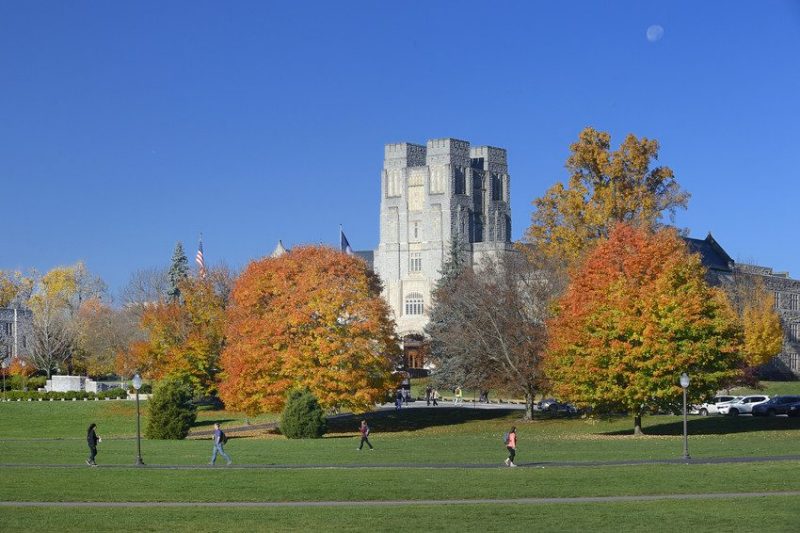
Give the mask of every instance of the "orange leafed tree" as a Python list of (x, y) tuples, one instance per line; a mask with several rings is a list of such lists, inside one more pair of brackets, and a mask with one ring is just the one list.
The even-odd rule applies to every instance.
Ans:
[(385, 392), (394, 385), (391, 372), (399, 354), (389, 308), (381, 297), (379, 281), (363, 261), (326, 247), (304, 246), (277, 258), (267, 258), (252, 262), (238, 280), (232, 294), (232, 303), (228, 310), (227, 344), (222, 356), (223, 378), (219, 388), (221, 396), (227, 407), (252, 414), (280, 410), (284, 404), (287, 391), (296, 387), (306, 387), (317, 397), (323, 407), (366, 410), (385, 397)]
[(556, 395), (601, 412), (629, 411), (635, 414), (635, 433), (641, 433), (641, 416), (650, 408), (675, 409), (683, 396), (678, 377), (684, 371), (690, 375), (689, 397), (696, 401), (716, 391), (720, 385), (737, 377), (742, 365), (742, 335), (740, 323), (724, 294), (706, 283), (700, 257), (689, 253), (674, 229), (663, 229), (656, 232), (621, 224), (614, 227), (608, 239), (599, 243), (571, 276), (572, 282), (559, 304), (559, 314), (550, 323), (550, 340), (546, 361), (546, 369)]
[(197, 393), (209, 395), (215, 393), (220, 354), (224, 345), (225, 317), (225, 297), (217, 291), (210, 280), (189, 278), (179, 283), (182, 301), (159, 302), (145, 307), (141, 319), (141, 324), (148, 334), (148, 341), (133, 342), (130, 357), (117, 358), (118, 369), (130, 371), (133, 365), (146, 376), (155, 379), (160, 379), (168, 375), (187, 378)]

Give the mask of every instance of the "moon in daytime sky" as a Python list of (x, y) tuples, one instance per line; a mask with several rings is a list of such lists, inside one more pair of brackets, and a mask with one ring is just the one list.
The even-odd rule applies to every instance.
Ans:
[(646, 34), (647, 40), (650, 42), (654, 42), (658, 41), (663, 37), (664, 31), (663, 27), (659, 25), (652, 25), (647, 29)]

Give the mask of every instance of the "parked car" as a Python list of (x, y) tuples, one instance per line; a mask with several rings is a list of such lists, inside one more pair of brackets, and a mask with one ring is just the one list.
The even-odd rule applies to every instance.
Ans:
[(800, 396), (792, 395), (783, 395), (773, 397), (768, 401), (758, 405), (753, 408), (752, 413), (755, 416), (775, 416), (779, 414), (789, 414), (789, 410), (793, 405), (800, 404)]
[(741, 398), (741, 396), (719, 395), (714, 397), (710, 400), (698, 406), (693, 406), (690, 412), (693, 414), (698, 414), (702, 416), (707, 416), (711, 414), (719, 414), (719, 408), (729, 403), (737, 400)]
[(725, 415), (736, 416), (742, 414), (751, 414), (754, 407), (769, 400), (769, 396), (761, 395), (749, 395), (734, 401), (723, 404), (718, 407), (719, 413)]
[(555, 415), (560, 415), (571, 416), (577, 414), (577, 408), (570, 404), (558, 401), (552, 398), (544, 399), (539, 402), (535, 406), (537, 410), (548, 412)]

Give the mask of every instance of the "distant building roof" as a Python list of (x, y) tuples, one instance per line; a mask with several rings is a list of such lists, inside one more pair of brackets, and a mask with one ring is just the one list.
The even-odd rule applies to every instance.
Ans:
[(287, 253), (288, 250), (285, 248), (281, 240), (279, 240), (275, 248), (271, 254), (270, 257), (272, 258), (276, 258), (281, 256)]
[(704, 266), (710, 270), (730, 272), (734, 263), (732, 259), (717, 242), (710, 232), (704, 240), (699, 239), (684, 237), (690, 252), (700, 254)]
[(370, 269), (373, 269), (374, 257), (374, 253), (371, 249), (367, 251), (353, 251), (353, 255), (360, 258), (366, 262)]

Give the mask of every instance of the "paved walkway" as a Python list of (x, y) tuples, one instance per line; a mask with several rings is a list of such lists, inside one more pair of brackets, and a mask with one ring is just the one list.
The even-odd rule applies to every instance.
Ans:
[[(500, 463), (368, 463), (362, 464), (355, 463), (351, 464), (234, 464), (230, 466), (219, 465), (215, 466), (205, 464), (199, 465), (178, 465), (156, 464), (146, 465), (102, 464), (97, 467), (106, 469), (117, 468), (139, 468), (169, 470), (241, 469), (348, 469), (377, 469), (381, 468), (402, 469), (484, 469), (508, 468)], [(666, 459), (647, 459), (600, 461), (561, 461), (520, 463), (517, 467), (528, 468), (587, 467), (610, 466), (626, 466), (668, 464), (722, 464), (800, 461), (800, 455), (785, 455), (783, 456), (715, 457), (693, 458), (686, 460), (682, 458)], [(43, 468), (89, 468), (84, 464), (48, 464), (26, 463), (0, 463), (0, 468), (38, 467)]]
[(0, 502), (0, 508), (9, 507), (123, 508), (162, 507), (207, 507), (230, 508), (240, 507), (255, 508), (286, 507), (345, 507), (366, 506), (379, 507), (388, 506), (437, 505), (508, 504), (543, 505), (552, 504), (636, 502), (644, 501), (744, 499), (756, 497), (800, 497), (800, 491), (784, 491), (768, 492), (759, 492), (694, 494), (671, 494), (627, 496), (552, 498), (478, 499), (453, 499), (389, 500), (317, 501), (263, 502), (243, 502), (239, 501), (223, 502), (32, 502)]

